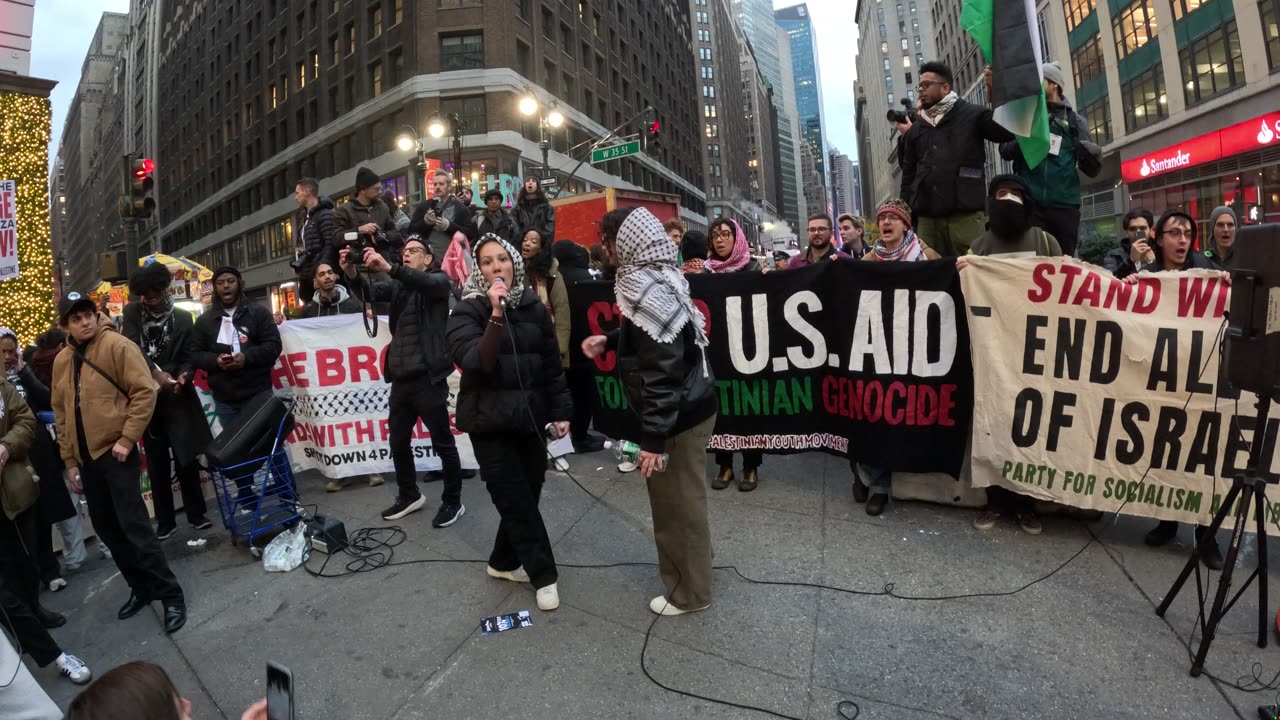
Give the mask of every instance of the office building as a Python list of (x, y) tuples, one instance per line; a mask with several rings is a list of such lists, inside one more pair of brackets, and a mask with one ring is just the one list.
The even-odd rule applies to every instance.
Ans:
[(832, 210), (834, 217), (846, 213), (861, 215), (861, 204), (860, 192), (857, 186), (857, 163), (833, 147), (830, 152), (828, 165), (831, 177), (831, 184)]
[(754, 237), (759, 220), (744, 201), (749, 200), (751, 183), (751, 114), (743, 111), (748, 105), (744, 97), (741, 60), (743, 38), (727, 0), (692, 0), (692, 8), (697, 74), (704, 140), (702, 151), (708, 221), (721, 216), (730, 217), (746, 230), (749, 237)]
[(801, 151), (806, 144), (803, 137), (794, 100), (796, 96), (795, 78), (791, 53), (790, 37), (784, 29), (777, 28), (775, 37), (780, 69), (780, 93), (787, 108), (786, 128), (780, 131), (780, 141), (786, 143), (781, 154), (783, 163), (783, 188), (785, 197), (789, 187), (794, 189), (794, 199), (789, 199), (784, 218), (795, 227), (800, 227), (810, 213), (810, 197), (815, 193), (804, 185), (813, 170), (812, 154), (809, 155), (809, 167), (805, 166), (805, 154)]
[[(796, 90), (795, 101), (803, 140), (809, 144), (816, 172), (823, 178), (822, 196), (826, 194), (827, 175), (826, 160), (828, 150), (824, 131), (821, 80), (815, 34), (806, 3), (799, 4), (775, 11), (775, 18), (780, 28), (787, 33), (789, 39)], [(829, 203), (824, 199), (818, 205), (824, 207)], [(810, 200), (811, 207), (816, 204)]]
[(749, 201), (760, 208), (763, 219), (772, 222), (780, 215), (781, 197), (781, 177), (777, 149), (778, 115), (773, 98), (773, 93), (760, 71), (749, 42), (743, 34), (740, 57), (740, 73), (742, 78), (744, 109), (748, 122), (748, 165), (750, 173)]

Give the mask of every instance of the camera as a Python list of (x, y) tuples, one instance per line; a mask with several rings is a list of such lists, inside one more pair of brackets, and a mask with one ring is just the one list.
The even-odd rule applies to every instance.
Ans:
[(372, 238), (357, 232), (348, 232), (344, 234), (344, 247), (349, 249), (348, 257), (351, 263), (355, 267), (362, 267), (364, 262), (365, 249), (376, 247)]
[(889, 109), (886, 113), (886, 119), (890, 122), (897, 124), (906, 123), (914, 123), (917, 117), (913, 104), (909, 99), (904, 98), (900, 101), (905, 110), (899, 110)]

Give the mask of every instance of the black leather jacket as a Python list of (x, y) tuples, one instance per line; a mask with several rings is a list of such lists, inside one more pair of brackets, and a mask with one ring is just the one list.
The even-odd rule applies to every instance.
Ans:
[(691, 374), (701, 362), (707, 373), (711, 373), (709, 361), (702, 363), (702, 351), (695, 342), (695, 331), (689, 323), (671, 343), (659, 343), (642, 330), (624, 319), (620, 328), (607, 335), (607, 348), (617, 351), (617, 372), (622, 380), (629, 404), (635, 409), (640, 421), (640, 448), (646, 452), (663, 453), (666, 440), (698, 424), (717, 413), (713, 377), (707, 376), (707, 382), (696, 381), (698, 385), (708, 390), (700, 397), (691, 397), (695, 382)]

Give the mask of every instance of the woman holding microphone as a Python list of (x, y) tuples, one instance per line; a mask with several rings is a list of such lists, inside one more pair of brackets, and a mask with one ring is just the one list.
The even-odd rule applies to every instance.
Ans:
[(451, 356), (462, 375), (457, 403), (456, 426), (469, 434), (483, 479), (501, 518), (487, 570), (490, 576), (515, 582), (532, 582), (539, 609), (546, 611), (558, 608), (557, 570), (548, 533), (538, 507), (547, 461), (545, 427), (558, 438), (568, 434), (572, 405), (553, 321), (537, 294), (526, 288), (522, 255), (498, 235), (484, 234), (474, 249), (475, 265), (448, 323), (447, 337)]

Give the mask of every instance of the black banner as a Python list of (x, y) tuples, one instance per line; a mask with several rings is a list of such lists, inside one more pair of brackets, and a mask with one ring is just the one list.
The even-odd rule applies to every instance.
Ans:
[[(777, 454), (816, 449), (848, 456), (875, 467), (906, 472), (946, 472), (956, 475), (962, 463), (973, 403), (969, 340), (959, 277), (952, 260), (910, 263), (834, 262), (787, 271), (688, 276), (695, 302), (710, 322), (708, 357), (716, 379), (720, 413), (710, 448), (721, 450), (756, 450)], [(637, 439), (637, 422), (627, 403), (612, 351), (594, 361), (576, 358), (593, 372), (595, 428), (610, 437)], [(576, 284), (571, 290), (576, 355), (581, 337), (616, 329), (621, 317), (609, 282)]]

